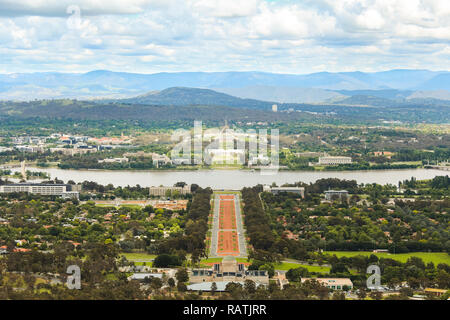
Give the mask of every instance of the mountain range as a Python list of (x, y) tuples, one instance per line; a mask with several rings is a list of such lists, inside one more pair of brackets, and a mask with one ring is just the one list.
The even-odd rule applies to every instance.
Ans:
[(329, 110), (334, 106), (344, 105), (349, 106), (396, 107), (416, 105), (432, 106), (450, 106), (450, 100), (443, 100), (431, 98), (424, 98), (419, 95), (415, 98), (405, 98), (408, 92), (399, 91), (397, 94), (389, 91), (358, 91), (346, 92), (350, 95), (341, 95), (322, 103), (313, 104), (309, 103), (279, 103), (276, 101), (265, 101), (253, 99), (245, 99), (209, 89), (190, 88), (182, 87), (175, 87), (157, 91), (153, 91), (146, 94), (131, 98), (123, 99), (107, 99), (95, 100), (99, 103), (112, 103), (138, 105), (184, 106), (223, 106), (250, 109), (271, 110), (273, 105), (277, 103), (279, 111), (284, 110), (303, 108), (307, 105), (314, 106), (328, 106)]
[[(409, 70), (394, 70), (370, 73), (358, 72), (347, 72), (335, 73), (323, 72), (304, 75), (268, 73), (260, 72), (190, 72), (143, 74), (116, 72), (99, 70), (86, 73), (32, 73), (0, 74), (0, 100), (22, 100), (71, 98), (82, 99), (129, 99), (155, 101), (155, 94), (169, 88), (178, 87), (212, 89), (216, 92), (246, 100), (268, 101), (278, 103), (333, 103), (345, 100), (355, 96), (369, 96), (392, 100), (427, 99), (450, 100), (450, 71)], [(229, 103), (229, 97), (217, 95), (211, 96), (206, 91), (201, 93), (203, 99), (186, 100), (186, 104), (197, 104), (212, 98), (219, 99), (220, 104)], [(157, 98), (168, 100), (162, 96), (169, 92), (165, 92)]]

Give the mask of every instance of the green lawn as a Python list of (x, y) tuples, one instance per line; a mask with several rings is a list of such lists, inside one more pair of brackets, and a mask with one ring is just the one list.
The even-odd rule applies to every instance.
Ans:
[[(290, 269), (298, 268), (299, 267), (303, 267), (307, 269), (307, 270), (311, 272), (322, 273), (327, 273), (331, 272), (329, 267), (313, 266), (290, 262), (282, 262), (282, 263), (274, 265), (276, 271), (277, 270), (281, 270), (286, 271)], [(201, 260), (201, 265), (205, 266), (206, 268), (206, 263), (217, 263), (221, 262), (223, 258), (208, 258), (210, 259), (205, 259)], [(237, 262), (242, 263), (251, 263), (251, 261), (248, 261), (247, 258), (236, 258)]]
[(157, 257), (155, 256), (157, 255), (153, 255), (145, 253), (123, 253), (120, 255), (124, 255), (129, 261), (149, 261)]
[(140, 205), (126, 204), (124, 205), (120, 205), (120, 207), (124, 207), (132, 209), (141, 209), (144, 207)]
[(396, 165), (404, 164), (409, 165), (422, 165), (422, 161), (401, 161), (397, 162), (394, 162), (391, 164)]
[(112, 208), (121, 208), (121, 207), (133, 209), (142, 209), (143, 207), (144, 206), (131, 204), (126, 204), (118, 206), (117, 206), (110, 204), (96, 204), (97, 207)]
[[(206, 263), (217, 263), (221, 262), (223, 258), (222, 258), (218, 257), (220, 258), (210, 258), (201, 260), (201, 263), (205, 264)], [(236, 258), (236, 261), (240, 263), (251, 263), (251, 261), (248, 261), (247, 258)]]
[(319, 266), (314, 266), (301, 264), (288, 262), (283, 262), (280, 264), (276, 264), (275, 266), (275, 270), (286, 270), (293, 269), (301, 267), (305, 268), (310, 272), (323, 273), (327, 273), (331, 272), (329, 267)]
[(399, 261), (403, 263), (407, 261), (411, 257), (418, 257), (422, 259), (425, 263), (432, 262), (436, 265), (440, 263), (444, 263), (450, 265), (450, 255), (446, 253), (435, 253), (421, 252), (401, 254), (379, 253), (368, 252), (358, 251), (327, 251), (324, 253), (333, 255), (334, 253), (338, 258), (345, 257), (351, 257), (359, 255), (369, 256), (373, 254), (380, 258), (388, 258), (393, 259)]
[(238, 194), (236, 195), (240, 194), (240, 191), (214, 191), (214, 194)]
[(217, 263), (221, 262), (223, 258), (207, 258), (209, 259), (205, 259), (201, 260), (201, 263), (205, 264), (208, 263)]
[(134, 261), (134, 265), (137, 266), (143, 266), (144, 264), (145, 263), (145, 266), (149, 267), (153, 267), (153, 262), (139, 262)]

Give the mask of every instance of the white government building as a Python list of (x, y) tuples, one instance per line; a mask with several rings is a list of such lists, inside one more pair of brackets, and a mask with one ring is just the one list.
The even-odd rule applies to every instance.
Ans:
[(305, 196), (305, 188), (303, 187), (273, 187), (266, 185), (264, 185), (263, 188), (263, 192), (271, 192), (271, 193), (276, 195), (282, 193), (292, 193), (300, 195), (303, 199)]
[(351, 157), (337, 156), (327, 156), (325, 157), (320, 157), (319, 160), (319, 165), (335, 165), (346, 164), (350, 164), (352, 163), (352, 159)]
[(186, 185), (183, 187), (171, 187), (163, 186), (157, 187), (153, 186), (149, 188), (149, 193), (151, 196), (155, 196), (164, 197), (168, 194), (166, 193), (169, 192), (172, 194), (175, 192), (177, 192), (182, 195), (190, 194), (191, 192), (191, 185)]
[(79, 198), (79, 191), (81, 190), (81, 186), (76, 185), (62, 184), (42, 184), (34, 183), (36, 184), (28, 183), (20, 183), (14, 184), (4, 185), (0, 186), (0, 193), (17, 193), (24, 192), (32, 194), (48, 195), (51, 196), (51, 195), (60, 196), (64, 198)]

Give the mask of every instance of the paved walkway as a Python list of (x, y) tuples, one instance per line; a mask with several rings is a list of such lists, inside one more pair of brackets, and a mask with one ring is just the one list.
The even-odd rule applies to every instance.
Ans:
[[(213, 222), (211, 232), (211, 241), (210, 252), (209, 257), (219, 257), (223, 256), (223, 254), (219, 256), (218, 253), (218, 235), (220, 231), (237, 231), (238, 235), (239, 255), (235, 257), (247, 257), (247, 251), (245, 237), (245, 232), (243, 224), (241, 211), (240, 204), (240, 195), (236, 194), (215, 194), (214, 199)], [(234, 198), (235, 211), (236, 221), (236, 229), (220, 229), (219, 224), (220, 198), (220, 196), (233, 196)]]

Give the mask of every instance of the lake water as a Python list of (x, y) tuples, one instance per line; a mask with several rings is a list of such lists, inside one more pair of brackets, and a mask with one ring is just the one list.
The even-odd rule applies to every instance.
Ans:
[(309, 183), (324, 178), (335, 178), (351, 180), (355, 180), (359, 183), (365, 183), (392, 184), (396, 185), (401, 181), (414, 177), (419, 180), (431, 179), (437, 176), (444, 176), (450, 174), (445, 171), (430, 169), (381, 170), (366, 171), (318, 172), (296, 171), (280, 171), (274, 175), (262, 175), (259, 171), (237, 170), (209, 170), (187, 171), (113, 171), (91, 170), (72, 170), (33, 168), (26, 168), (31, 171), (41, 171), (49, 173), (52, 179), (57, 178), (65, 182), (72, 180), (78, 183), (85, 181), (94, 181), (100, 184), (106, 185), (111, 183), (115, 186), (134, 186), (138, 184), (143, 187), (156, 186), (164, 185), (169, 186), (181, 181), (191, 184), (195, 183), (203, 187), (211, 187), (215, 189), (240, 189), (245, 186), (254, 186), (258, 184), (272, 184), (274, 181), (278, 186), (287, 183), (302, 182)]

